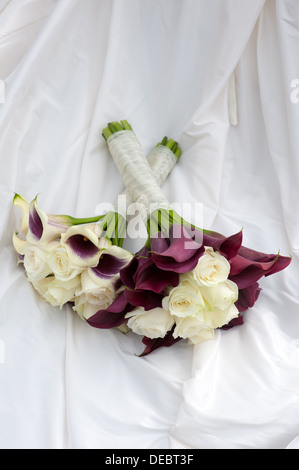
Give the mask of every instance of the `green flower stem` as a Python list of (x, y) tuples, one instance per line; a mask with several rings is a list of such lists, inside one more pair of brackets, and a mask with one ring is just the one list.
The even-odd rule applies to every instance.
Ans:
[[(119, 122), (115, 121), (108, 123), (107, 127), (106, 127), (102, 130), (102, 134), (103, 138), (107, 141), (112, 134), (122, 131), (126, 130), (133, 131), (133, 129), (131, 125), (126, 120), (122, 120)], [(157, 146), (162, 145), (168, 147), (175, 155), (179, 160), (180, 157), (182, 152), (180, 147), (179, 146), (178, 142), (171, 138), (169, 140), (166, 135), (162, 141), (157, 144)]]
[(112, 122), (108, 123), (107, 127), (105, 127), (102, 131), (102, 135), (106, 141), (111, 137), (111, 135), (117, 132), (121, 131), (128, 130), (132, 131), (133, 130), (131, 126), (126, 120), (123, 120), (119, 122)]
[(146, 246), (150, 248), (150, 238), (154, 236), (159, 232), (163, 233), (166, 237), (169, 235), (169, 231), (172, 225), (183, 225), (193, 230), (197, 230), (208, 235), (212, 235), (216, 232), (200, 228), (191, 223), (186, 221), (176, 212), (172, 210), (160, 209), (156, 209), (150, 216), (147, 222), (148, 233), (149, 237)]
[(116, 212), (110, 211), (103, 218), (100, 225), (102, 229), (105, 233), (105, 237), (110, 240), (111, 240), (113, 244), (122, 247), (126, 232), (126, 221), (121, 215)]
[(104, 216), (105, 215), (100, 215), (102, 216), (97, 216), (89, 218), (75, 218), (71, 216), (64, 216), (67, 217), (69, 219), (73, 226), (74, 225), (79, 225), (96, 223), (102, 220)]

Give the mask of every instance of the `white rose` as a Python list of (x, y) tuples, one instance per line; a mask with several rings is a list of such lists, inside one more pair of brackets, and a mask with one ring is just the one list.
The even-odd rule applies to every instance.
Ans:
[(228, 278), (230, 271), (230, 265), (227, 259), (219, 253), (214, 251), (212, 248), (207, 248), (205, 252), (199, 259), (198, 263), (196, 267), (193, 271), (194, 276), (200, 286), (211, 286), (224, 281)]
[(165, 297), (162, 304), (163, 308), (170, 311), (171, 315), (174, 315), (178, 317), (194, 316), (195, 315), (204, 308), (205, 304), (199, 289), (198, 285), (195, 280), (190, 277), (182, 276), (179, 285), (171, 290), (169, 296)]
[(81, 316), (87, 319), (94, 315), (98, 311), (107, 309), (112, 304), (115, 299), (117, 294), (115, 289), (116, 277), (112, 279), (105, 279), (98, 276), (94, 273), (92, 269), (88, 268), (81, 273), (81, 288), (76, 293), (77, 299), (76, 299), (74, 308), (79, 314)]
[(54, 278), (54, 276), (50, 276), (46, 278), (38, 281), (32, 282), (32, 284), (35, 289), (40, 294), (43, 299), (55, 307), (60, 307), (60, 310), (67, 303), (74, 300), (76, 290), (77, 290), (80, 285), (80, 275), (68, 281), (59, 281)]
[(32, 244), (27, 242), (23, 248), (24, 258), (24, 265), (29, 281), (37, 281), (42, 279), (48, 276), (51, 272), (50, 268), (47, 261), (47, 250), (37, 244)]
[(201, 293), (205, 301), (208, 306), (209, 310), (225, 310), (228, 308), (238, 300), (238, 287), (233, 281), (227, 280), (216, 285), (209, 287), (201, 287)]
[(207, 320), (204, 315), (195, 316), (195, 317), (176, 318), (176, 326), (173, 334), (174, 338), (180, 337), (184, 339), (188, 339), (191, 344), (197, 344), (203, 341), (210, 339), (214, 337), (214, 329), (210, 320)]
[(210, 312), (210, 317), (214, 328), (220, 328), (228, 324), (230, 321), (239, 316), (239, 312), (236, 306), (234, 304), (225, 309), (226, 310), (221, 310), (221, 309)]
[(77, 293), (74, 299), (74, 303), (73, 310), (77, 312), (82, 319), (87, 320), (100, 310), (95, 304), (88, 303), (86, 298), (86, 294), (82, 294), (78, 296)]
[(170, 315), (169, 311), (165, 310), (162, 308), (155, 308), (146, 312), (143, 307), (139, 307), (130, 312), (125, 317), (129, 319), (128, 322), (128, 327), (136, 334), (145, 336), (152, 339), (157, 338), (164, 338), (167, 333), (172, 327), (174, 324), (174, 318)]
[(66, 281), (72, 279), (81, 273), (82, 269), (73, 266), (67, 252), (66, 247), (62, 246), (60, 242), (52, 242), (48, 247), (48, 263), (51, 270), (55, 276), (57, 280)]

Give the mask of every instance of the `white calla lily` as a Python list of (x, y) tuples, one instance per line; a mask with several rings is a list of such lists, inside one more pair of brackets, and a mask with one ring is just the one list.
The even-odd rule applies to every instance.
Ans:
[(29, 227), (29, 204), (23, 197), (18, 194), (15, 194), (13, 201), (13, 205), (21, 210), (22, 216), (20, 224), (20, 232), (21, 232), (25, 235), (27, 234)]
[(86, 225), (71, 226), (66, 232), (61, 234), (61, 245), (65, 247), (72, 264), (75, 267), (79, 267), (84, 268), (97, 266), (100, 256), (101, 249), (100, 245), (100, 241), (97, 235), (91, 226)]
[(41, 244), (46, 245), (52, 241), (60, 237), (61, 233), (65, 232), (72, 224), (72, 218), (68, 216), (60, 215), (49, 215), (38, 206), (37, 197), (29, 204), (29, 229), (27, 235), (27, 240), (32, 243), (37, 243)]
[(22, 239), (18, 236), (19, 234), (18, 232), (14, 232), (13, 234), (13, 238), (12, 239), (14, 248), (18, 256), (18, 263), (22, 262), (24, 258), (25, 250), (26, 240)]

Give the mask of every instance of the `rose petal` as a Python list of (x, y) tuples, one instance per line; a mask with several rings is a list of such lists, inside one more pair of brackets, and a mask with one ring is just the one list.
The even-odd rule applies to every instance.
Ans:
[(125, 316), (128, 312), (132, 310), (134, 307), (130, 305), (125, 296), (122, 292), (115, 301), (105, 310), (101, 310), (87, 320), (87, 322), (90, 326), (101, 329), (108, 329), (122, 325), (126, 321)]

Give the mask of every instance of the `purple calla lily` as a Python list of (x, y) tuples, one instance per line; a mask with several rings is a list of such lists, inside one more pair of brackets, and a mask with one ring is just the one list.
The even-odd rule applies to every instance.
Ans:
[(100, 257), (97, 266), (92, 268), (93, 272), (99, 277), (106, 279), (111, 279), (119, 274), (122, 269), (130, 263), (133, 256), (130, 252), (121, 248), (112, 245), (108, 246), (101, 251)]
[(204, 253), (204, 246), (198, 239), (202, 240), (202, 235), (196, 230), (193, 234), (183, 226), (176, 225), (171, 227), (167, 240), (164, 235), (160, 233), (157, 237), (153, 237), (150, 239), (150, 243), (152, 254), (152, 259), (157, 267), (165, 271), (173, 271), (179, 273), (184, 273), (190, 271), (196, 267), (199, 257)]
[(20, 207), (23, 213), (23, 217), (21, 231), (27, 235), (27, 240), (31, 243), (37, 243), (46, 245), (52, 241), (60, 238), (61, 234), (65, 233), (70, 227), (87, 224), (92, 225), (99, 221), (101, 217), (84, 218), (79, 219), (66, 215), (56, 215), (48, 214), (39, 207), (37, 203), (37, 197), (29, 204), (20, 196), (16, 194), (14, 198), (14, 205)]

